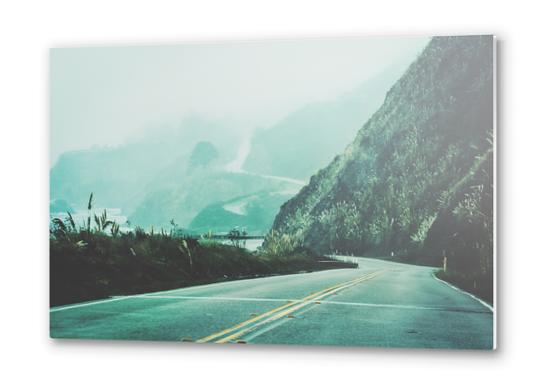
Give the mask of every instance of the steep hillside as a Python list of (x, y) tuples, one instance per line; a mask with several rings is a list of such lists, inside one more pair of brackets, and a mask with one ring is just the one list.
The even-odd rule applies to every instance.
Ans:
[(448, 267), (464, 274), (470, 274), (487, 282), (492, 270), (492, 193), (493, 189), (492, 154), (492, 45), (492, 36), (479, 37), (436, 37), (388, 93), (382, 106), (359, 131), (353, 142), (325, 168), (312, 177), (310, 183), (282, 207), (274, 222), (274, 230), (297, 236), (308, 246), (320, 252), (352, 253), (397, 258), (440, 265), (445, 255), (448, 260)]
[(252, 138), (251, 149), (242, 168), (250, 172), (289, 177), (306, 180), (316, 171), (330, 162), (336, 154), (345, 149), (361, 126), (377, 109), (383, 102), (386, 92), (405, 70), (409, 62), (405, 60), (387, 68), (381, 74), (362, 84), (351, 92), (347, 93), (336, 99), (323, 102), (310, 104), (292, 113), (268, 129), (257, 131)]

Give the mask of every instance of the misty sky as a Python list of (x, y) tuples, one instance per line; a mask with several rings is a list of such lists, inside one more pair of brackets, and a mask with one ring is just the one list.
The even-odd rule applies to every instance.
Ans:
[(165, 46), (65, 48), (51, 50), (51, 162), (55, 161), (60, 153), (68, 150), (89, 148), (94, 145), (118, 145), (155, 127), (177, 124), (188, 114), (195, 113), (213, 119), (227, 119), (235, 122), (238, 129), (249, 131), (257, 127), (269, 126), (290, 112), (312, 101), (330, 99), (352, 89), (397, 61), (412, 61), (430, 39), (424, 37), (369, 38), (283, 40), (236, 43), (188, 44)]

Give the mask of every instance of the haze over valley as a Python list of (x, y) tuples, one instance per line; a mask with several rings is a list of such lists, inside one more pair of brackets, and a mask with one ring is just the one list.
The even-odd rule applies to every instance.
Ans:
[[(90, 192), (94, 193), (97, 208), (119, 208), (129, 224), (146, 228), (169, 228), (172, 221), (184, 229), (197, 232), (217, 231), (222, 232), (235, 227), (244, 227), (249, 233), (263, 235), (269, 230), (281, 205), (296, 194), (315, 172), (327, 164), (350, 143), (356, 132), (381, 104), (387, 91), (406, 69), (427, 42), (427, 38), (411, 38), (406, 45), (395, 46), (390, 42), (378, 47), (353, 39), (343, 44), (342, 51), (347, 52), (352, 59), (372, 75), (366, 79), (356, 71), (351, 73), (350, 80), (363, 79), (358, 85), (345, 84), (337, 91), (337, 84), (348, 75), (341, 73), (332, 79), (333, 64), (339, 68), (345, 65), (343, 55), (335, 59), (328, 57), (337, 51), (335, 45), (325, 42), (318, 45), (310, 41), (289, 42), (271, 45), (268, 54), (276, 59), (266, 66), (254, 58), (249, 72), (274, 69), (283, 75), (281, 82), (306, 81), (306, 92), (316, 89), (315, 82), (322, 82), (322, 91), (305, 96), (305, 103), (299, 95), (289, 95), (287, 86), (274, 91), (279, 102), (267, 103), (267, 109), (251, 100), (254, 95), (246, 96), (232, 88), (232, 98), (238, 102), (229, 117), (216, 117), (216, 108), (209, 105), (209, 113), (191, 111), (175, 123), (137, 121), (118, 145), (117, 132), (108, 145), (101, 145), (85, 133), (89, 141), (87, 148), (62, 151), (51, 169), (51, 196), (53, 213), (58, 202), (83, 210)], [(297, 61), (318, 57), (325, 62), (313, 68), (311, 78), (290, 68), (281, 72), (284, 52), (290, 52), (293, 46), (297, 46)], [(68, 96), (63, 89), (53, 91), (53, 106), (67, 97), (88, 101), (90, 95), (80, 94), (89, 86), (85, 84)], [(53, 51), (53, 62), (65, 60), (75, 61), (92, 58), (93, 48), (67, 56), (64, 51)], [(65, 131), (63, 125), (55, 126), (58, 115), (67, 114), (60, 109), (53, 111), (53, 143)], [(103, 56), (112, 50), (96, 49), (94, 60), (103, 66)], [(191, 89), (178, 91), (180, 115), (184, 109), (181, 100), (192, 93)], [(171, 47), (171, 58), (176, 58), (182, 72), (184, 56)], [(169, 61), (165, 67), (170, 73), (172, 83), (180, 82)], [(166, 87), (162, 74), (159, 79), (169, 98), (175, 93)], [(107, 135), (97, 128), (96, 139), (103, 143)], [(239, 109), (246, 104), (248, 118), (244, 119)], [(259, 78), (260, 86), (270, 87), (264, 78)], [(123, 102), (116, 99), (106, 110), (111, 115), (111, 106)], [(258, 121), (254, 107), (263, 111)], [(149, 70), (162, 63), (159, 57)], [(127, 56), (138, 56), (127, 48)], [(72, 79), (75, 74), (68, 73), (65, 80)], [(73, 111), (67, 111), (68, 118), (73, 119)], [(135, 110), (132, 115), (144, 115), (141, 111)], [(81, 71), (89, 71), (87, 62)], [(59, 79), (64, 74), (55, 72)], [(96, 108), (105, 108), (98, 102)], [(150, 111), (156, 109), (151, 102)], [(82, 127), (88, 122), (80, 120)], [(157, 47), (158, 52), (168, 51)], [(286, 107), (284, 100), (291, 100)], [(94, 77), (101, 73), (96, 69)], [(139, 129), (146, 124), (147, 130)]]

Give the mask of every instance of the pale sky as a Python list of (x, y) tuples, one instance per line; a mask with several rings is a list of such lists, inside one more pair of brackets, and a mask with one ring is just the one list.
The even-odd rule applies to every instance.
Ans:
[(118, 145), (154, 127), (179, 123), (186, 114), (194, 113), (213, 119), (226, 119), (237, 122), (239, 129), (251, 130), (257, 127), (269, 126), (292, 111), (310, 102), (331, 99), (351, 90), (397, 61), (413, 61), (429, 41), (428, 37), (370, 37), (364, 38), (285, 40), (231, 43), (186, 44), (163, 46), (60, 48), (51, 50), (51, 161), (54, 162), (60, 153), (69, 150), (89, 148), (94, 145)]

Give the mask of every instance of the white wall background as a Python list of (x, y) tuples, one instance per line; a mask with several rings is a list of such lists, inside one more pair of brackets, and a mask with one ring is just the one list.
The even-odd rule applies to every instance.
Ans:
[[(508, 2), (460, 0), (448, 1), (286, 1), (276, 0), (265, 2), (235, 0), (223, 1), (62, 1), (4, 2), (0, 5), (0, 94), (1, 218), (0, 222), (1, 348), (2, 353), (0, 379), (4, 382), (72, 382), (85, 383), (108, 382), (144, 383), (209, 381), (220, 382), (313, 382), (317, 383), (362, 382), (487, 382), (535, 381), (540, 375), (540, 284), (542, 268), (539, 240), (541, 236), (541, 129), (540, 112), (542, 101), (541, 18), (535, 2)], [(59, 45), (166, 43), (185, 41), (396, 34), (457, 34), (494, 33), (500, 38), (500, 213), (499, 350), (493, 353), (432, 351), (233, 346), (220, 347), (155, 343), (55, 342), (48, 339), (48, 263), (47, 256), (48, 136), (48, 48)]]

